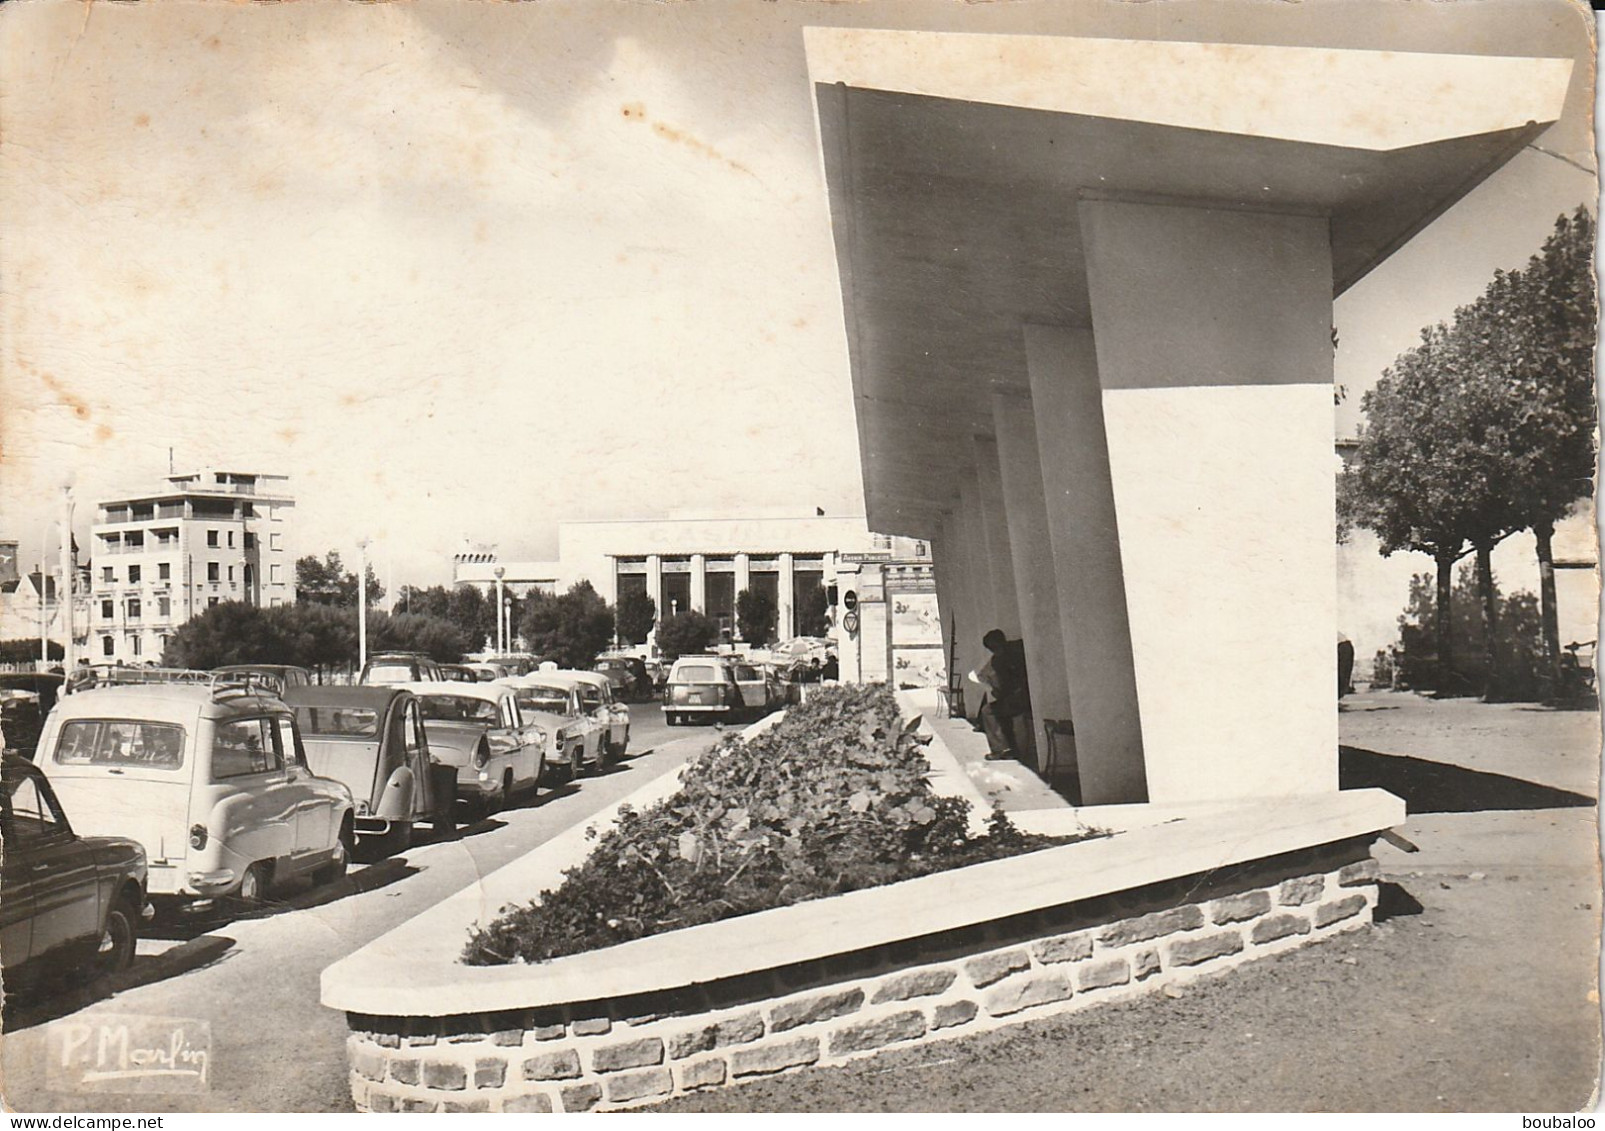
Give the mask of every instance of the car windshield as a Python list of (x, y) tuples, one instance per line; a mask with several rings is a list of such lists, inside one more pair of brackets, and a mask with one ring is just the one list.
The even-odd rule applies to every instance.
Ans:
[(497, 706), (493, 701), (462, 696), (440, 695), (420, 696), (420, 706), (423, 719), (431, 721), (477, 722), (495, 724), (498, 720)]
[(347, 737), (370, 738), (378, 736), (379, 714), (375, 709), (339, 706), (317, 706), (313, 707), (297, 707), (297, 713), (301, 730), (305, 735), (323, 737)]
[(561, 714), (568, 713), (568, 696), (565, 690), (552, 687), (534, 687), (521, 690), (517, 696), (520, 707), (527, 710)]
[(677, 682), (697, 683), (695, 682), (714, 683), (723, 682), (723, 675), (720, 668), (710, 665), (691, 665), (680, 668), (673, 678)]
[(177, 769), (183, 764), (184, 729), (178, 725), (132, 720), (70, 720), (62, 726), (54, 754), (55, 763), (66, 765), (142, 766), (160, 769)]

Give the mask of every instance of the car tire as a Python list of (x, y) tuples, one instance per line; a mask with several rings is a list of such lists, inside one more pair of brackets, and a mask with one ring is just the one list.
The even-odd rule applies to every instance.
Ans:
[(237, 902), (246, 907), (255, 907), (264, 901), (268, 886), (268, 874), (266, 865), (259, 862), (250, 865), (246, 870), (235, 898)]
[(125, 896), (118, 899), (109, 912), (94, 964), (95, 976), (106, 976), (127, 969), (133, 962), (138, 935), (139, 911), (130, 898)]

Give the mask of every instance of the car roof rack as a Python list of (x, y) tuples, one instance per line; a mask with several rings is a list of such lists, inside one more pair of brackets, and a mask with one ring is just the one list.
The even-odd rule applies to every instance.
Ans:
[(177, 668), (149, 668), (122, 666), (106, 666), (81, 669), (68, 678), (62, 692), (68, 694), (109, 686), (172, 685), (202, 686), (209, 688), (214, 699), (233, 698), (248, 695), (265, 694), (280, 698), (283, 693), (283, 681), (276, 676), (263, 672), (222, 672)]

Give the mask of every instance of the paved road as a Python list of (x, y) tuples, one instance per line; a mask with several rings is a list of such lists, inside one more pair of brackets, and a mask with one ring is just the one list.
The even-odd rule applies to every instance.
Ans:
[[(668, 728), (656, 705), (634, 706), (630, 757), (605, 775), (587, 778), (477, 824), (457, 840), (422, 844), (397, 857), (353, 870), (340, 885), (282, 893), (280, 904), (248, 919), (157, 927), (116, 993), (97, 1001), (46, 999), (9, 1011), (0, 1056), (6, 1105), (19, 1111), (349, 1111), (344, 1016), (318, 1003), (319, 976), (324, 968), (399, 924), (680, 764), (716, 738), (713, 728)], [(136, 1014), (207, 1020), (212, 1030), (211, 1091), (195, 1096), (67, 1095), (46, 1090), (45, 1037), (51, 1019)]]

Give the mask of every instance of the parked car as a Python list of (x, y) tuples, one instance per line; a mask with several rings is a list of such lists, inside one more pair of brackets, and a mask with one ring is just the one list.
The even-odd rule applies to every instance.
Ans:
[(514, 673), (506, 664), (482, 661), (475, 661), (464, 665), (473, 675), (476, 681), (489, 682), (505, 678)]
[(345, 874), (354, 841), (354, 807), (349, 789), (340, 782), (314, 774), (307, 762), (293, 711), (276, 695), (209, 673), (180, 672), (172, 682), (102, 686), (65, 697), (46, 723), (37, 758), (81, 832), (132, 838), (144, 846), (149, 864), (149, 894), (195, 908), (229, 896), (248, 904), (260, 901), (272, 887), (299, 876), (327, 883)]
[(548, 739), (545, 729), (524, 717), (511, 688), (503, 684), (439, 682), (416, 682), (404, 686), (417, 697), (428, 745), (434, 758), (456, 768), (458, 797), (474, 820), (505, 806), (520, 789), (536, 790), (542, 773)]
[(785, 702), (785, 692), (778, 680), (768, 668), (738, 660), (733, 663), (735, 681), (740, 689), (746, 711), (760, 717)]
[(547, 769), (554, 779), (575, 780), (590, 768), (601, 764), (606, 729), (584, 706), (577, 683), (551, 672), (536, 672), (525, 676), (511, 677), (496, 684), (511, 689), (525, 717), (534, 719), (547, 734), (546, 759)]
[(280, 689), (286, 691), (295, 688), (313, 685), (314, 681), (311, 672), (306, 668), (290, 665), (266, 664), (241, 664), (224, 666), (214, 669), (218, 674), (248, 676), (257, 675), (276, 680)]
[(606, 675), (613, 684), (616, 698), (623, 702), (648, 702), (654, 695), (654, 682), (645, 662), (641, 658), (622, 656), (606, 656), (598, 659), (594, 667), (597, 672)]
[(606, 765), (622, 757), (628, 748), (631, 718), (629, 707), (614, 698), (612, 681), (602, 673), (560, 669), (547, 675), (560, 676), (574, 684), (579, 692), (582, 709), (596, 721), (602, 733), (599, 755), (599, 764)]
[(745, 708), (741, 690), (734, 677), (734, 665), (728, 657), (701, 655), (679, 657), (672, 666), (664, 689), (664, 704), (665, 718), (669, 725), (679, 725), (694, 719), (728, 719), (739, 715)]
[(389, 685), (418, 682), (434, 682), (442, 679), (438, 664), (427, 656), (417, 653), (392, 652), (380, 654), (369, 658), (363, 668), (358, 681), (362, 685)]
[(286, 692), (285, 701), (295, 712), (309, 764), (318, 775), (341, 781), (351, 790), (355, 804), (354, 826), (358, 848), (365, 855), (388, 855), (411, 846), (416, 822), (427, 822), (438, 836), (449, 836), (457, 830), (455, 818), (457, 767), (432, 760), (417, 698), (409, 691), (395, 687), (304, 687)]
[(28, 693), (35, 697), (42, 718), (48, 715), (58, 698), (66, 677), (58, 672), (11, 672), (0, 674), (0, 692), (17, 691)]
[(79, 836), (41, 769), (21, 758), (0, 757), (0, 834), (4, 840), (3, 866), (0, 870), (0, 959), (11, 991), (19, 980), (82, 970), (97, 975), (119, 971), (132, 963), (141, 921), (151, 913), (146, 899), (147, 857), (139, 842), (126, 838)]
[(478, 681), (478, 677), (472, 668), (463, 664), (439, 664), (438, 669), (439, 673), (438, 677), (441, 681), (473, 683)]

